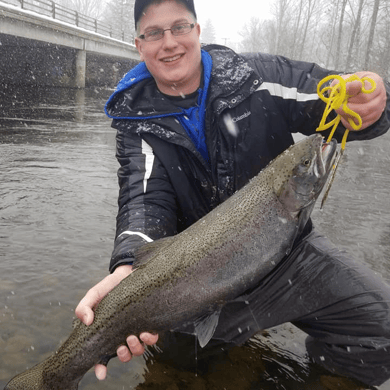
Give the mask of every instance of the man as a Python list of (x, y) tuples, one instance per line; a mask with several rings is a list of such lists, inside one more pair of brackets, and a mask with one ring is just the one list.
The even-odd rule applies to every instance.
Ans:
[[(134, 13), (138, 37), (135, 41), (142, 62), (125, 76), (108, 102), (106, 110), (117, 130), (117, 157), (121, 166), (118, 172), (120, 188), (116, 240), (110, 267), (111, 274), (89, 291), (77, 307), (76, 314), (87, 326), (93, 322), (93, 309), (108, 292), (132, 271), (133, 250), (147, 242), (178, 233), (199, 219), (243, 186), (275, 157), (293, 143), (292, 133), (313, 134), (318, 125), (325, 107), (316, 95), (316, 86), (321, 79), (332, 73), (313, 64), (290, 61), (284, 58), (260, 54), (237, 55), (228, 48), (214, 45), (201, 48), (199, 41), (200, 29), (192, 0), (136, 0)], [(368, 384), (379, 384), (390, 378), (390, 356), (385, 350), (390, 347), (389, 288), (369, 271), (332, 247), (326, 239), (315, 232), (309, 222), (290, 255), (252, 291), (245, 294), (245, 308), (241, 308), (242, 296), (232, 303), (239, 309), (223, 311), (214, 337), (225, 342), (241, 343), (258, 331), (287, 321), (292, 322), (310, 335), (306, 346), (312, 358), (330, 370), (359, 379)], [(349, 107), (362, 116), (363, 125), (361, 131), (350, 131), (349, 140), (365, 140), (384, 134), (389, 128), (390, 112), (383, 80), (375, 73), (361, 72), (357, 76), (370, 76), (378, 85), (372, 94), (363, 94), (361, 82), (348, 82)], [(126, 345), (117, 349), (119, 359), (124, 362), (144, 352), (144, 346), (136, 336), (129, 336)], [(143, 333), (139, 337), (144, 344), (151, 345), (157, 342), (157, 335)], [(106, 367), (98, 364), (94, 369), (99, 380), (106, 377)], [(347, 114), (340, 110), (343, 125), (350, 129)], [(282, 285), (291, 281), (291, 287), (284, 295)], [(345, 128), (341, 127), (335, 136), (340, 141)], [(250, 332), (237, 332), (249, 324)]]

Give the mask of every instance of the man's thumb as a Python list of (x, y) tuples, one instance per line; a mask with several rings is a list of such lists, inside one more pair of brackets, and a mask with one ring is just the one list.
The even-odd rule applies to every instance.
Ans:
[(89, 307), (86, 305), (80, 303), (82, 302), (80, 302), (75, 311), (76, 316), (86, 325), (88, 326), (93, 323), (94, 315), (93, 310)]
[(346, 92), (350, 97), (357, 96), (361, 91), (363, 86), (361, 81), (357, 80), (353, 80), (355, 81), (347, 82), (346, 85)]

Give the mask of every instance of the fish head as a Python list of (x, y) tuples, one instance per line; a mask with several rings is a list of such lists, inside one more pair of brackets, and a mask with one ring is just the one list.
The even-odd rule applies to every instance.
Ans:
[(317, 134), (308, 137), (293, 145), (275, 160), (273, 186), (279, 200), (290, 213), (297, 213), (311, 205), (317, 200), (330, 174), (336, 155), (336, 148), (337, 144), (335, 140), (325, 144), (322, 136)]

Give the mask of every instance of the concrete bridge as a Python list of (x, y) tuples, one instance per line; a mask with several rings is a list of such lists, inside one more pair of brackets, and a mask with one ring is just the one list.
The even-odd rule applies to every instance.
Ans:
[[(88, 24), (88, 19), (84, 16), (84, 26), (80, 21), (82, 16), (73, 11), (77, 25), (29, 10), (24, 9), (0, 0), (0, 85), (5, 84), (45, 85), (84, 88), (86, 86), (114, 86), (124, 73), (132, 67), (139, 59), (138, 53), (134, 45), (119, 39), (108, 36), (99, 31), (100, 27), (96, 19), (92, 25), (95, 31), (89, 31)], [(51, 1), (30, 1), (32, 6), (41, 2), (51, 7), (52, 17), (57, 11), (57, 17), (62, 8)], [(47, 13), (48, 7), (40, 8)], [(14, 2), (23, 5), (23, 0)]]

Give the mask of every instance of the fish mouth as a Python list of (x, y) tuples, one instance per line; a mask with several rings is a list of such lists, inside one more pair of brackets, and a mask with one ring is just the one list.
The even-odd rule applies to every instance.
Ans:
[(333, 139), (329, 142), (322, 142), (320, 155), (322, 160), (322, 164), (321, 164), (326, 175), (329, 173), (332, 168), (337, 155), (337, 141)]

